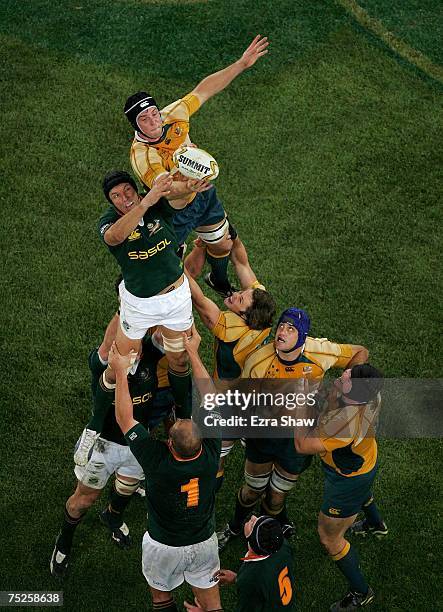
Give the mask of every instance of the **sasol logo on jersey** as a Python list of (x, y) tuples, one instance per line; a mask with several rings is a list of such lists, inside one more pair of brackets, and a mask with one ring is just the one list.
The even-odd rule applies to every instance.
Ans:
[(131, 241), (139, 239), (141, 236), (141, 234), (139, 230), (136, 229), (131, 232), (131, 233), (128, 237), (128, 241)]
[(165, 238), (154, 246), (146, 251), (132, 251), (128, 252), (128, 257), (133, 260), (144, 260), (154, 256), (159, 252), (163, 250), (172, 243)]
[(133, 405), (141, 404), (149, 401), (152, 397), (152, 393), (148, 392), (141, 396), (137, 396), (132, 398)]

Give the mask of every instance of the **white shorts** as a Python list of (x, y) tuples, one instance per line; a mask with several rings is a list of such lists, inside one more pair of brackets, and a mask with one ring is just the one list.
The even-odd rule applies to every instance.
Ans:
[(174, 547), (157, 542), (150, 537), (149, 532), (144, 533), (142, 548), (142, 568), (144, 576), (151, 587), (161, 591), (172, 591), (185, 581), (192, 586), (199, 588), (206, 589), (213, 587), (218, 581), (213, 579), (214, 573), (219, 571), (220, 567), (217, 538), (215, 533), (208, 539), (199, 543), (182, 547)]
[(119, 288), (120, 300), (120, 323), (123, 333), (130, 339), (142, 339), (149, 328), (159, 325), (163, 326), (174, 331), (186, 331), (192, 326), (193, 320), (191, 292), (187, 278), (185, 275), (183, 282), (178, 288), (167, 293), (146, 298), (139, 298), (130, 293), (125, 287), (124, 280), (120, 284)]
[(77, 478), (82, 484), (91, 488), (100, 490), (104, 488), (109, 478), (112, 474), (117, 473), (122, 476), (139, 480), (144, 480), (144, 475), (143, 470), (133, 455), (129, 447), (112, 442), (99, 437), (96, 442), (90, 459), (86, 466), (80, 466), (76, 465), (74, 471)]

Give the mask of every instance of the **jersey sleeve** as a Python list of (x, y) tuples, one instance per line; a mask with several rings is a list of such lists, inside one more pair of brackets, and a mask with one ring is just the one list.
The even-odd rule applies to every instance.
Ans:
[(104, 235), (109, 228), (120, 218), (117, 212), (114, 208), (110, 206), (107, 210), (101, 217), (98, 223), (98, 230), (100, 238), (104, 243)]
[(113, 403), (115, 396), (115, 385), (112, 385), (110, 389), (104, 385), (103, 379), (103, 375), (101, 375), (96, 386), (93, 401), (93, 410), (91, 418), (87, 425), (87, 428), (100, 433), (103, 429), (104, 423), (109, 410), (114, 410)]
[(182, 98), (170, 104), (161, 110), (162, 119), (164, 123), (171, 123), (177, 121), (189, 121), (189, 119), (194, 113), (198, 111), (201, 105), (200, 101), (197, 95), (192, 93), (190, 93)]
[(163, 163), (163, 160), (157, 149), (146, 144), (135, 140), (132, 145), (130, 155), (130, 159), (133, 170), (140, 182), (150, 188), (152, 188), (155, 179), (167, 171)]
[(213, 335), (217, 338), (223, 341), (226, 339), (227, 325), (226, 316), (225, 312), (221, 311), (219, 315), (218, 319), (214, 327), (210, 330)]
[(305, 347), (305, 353), (321, 366), (324, 371), (334, 367), (339, 368), (345, 368), (352, 357), (353, 353), (352, 345), (348, 344), (341, 344), (329, 341), (327, 338), (308, 338)]
[(336, 449), (348, 446), (354, 439), (359, 420), (359, 411), (354, 407), (350, 407), (328, 412), (320, 416), (318, 430), (319, 434), (319, 438), (327, 451), (331, 452)]
[(163, 443), (150, 437), (149, 432), (142, 424), (139, 423), (126, 432), (125, 438), (130, 448), (132, 453), (145, 472), (146, 476), (155, 471), (162, 457), (162, 453), (163, 447), (167, 450)]

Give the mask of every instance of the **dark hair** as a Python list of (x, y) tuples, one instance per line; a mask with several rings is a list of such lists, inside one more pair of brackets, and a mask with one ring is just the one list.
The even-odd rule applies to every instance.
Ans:
[(380, 370), (369, 364), (359, 364), (351, 367), (351, 375), (352, 387), (349, 393), (345, 394), (348, 398), (361, 403), (365, 403), (374, 399), (381, 390), (383, 386), (383, 375)]
[(112, 202), (109, 196), (110, 191), (115, 187), (121, 184), (127, 183), (131, 185), (138, 194), (138, 189), (137, 185), (134, 180), (130, 174), (124, 171), (118, 170), (113, 170), (115, 171), (108, 172), (105, 176), (102, 183), (103, 192), (108, 201), (112, 204)]
[(271, 294), (264, 290), (260, 289), (254, 289), (252, 296), (252, 304), (243, 314), (245, 320), (247, 324), (251, 329), (262, 330), (272, 326), (272, 322), (276, 311), (276, 304)]

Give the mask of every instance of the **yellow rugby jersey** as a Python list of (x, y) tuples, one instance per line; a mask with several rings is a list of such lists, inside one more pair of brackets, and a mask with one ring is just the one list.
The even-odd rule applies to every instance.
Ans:
[(166, 356), (163, 356), (159, 361), (157, 365), (157, 369), (158, 389), (162, 389), (170, 386), (168, 375), (168, 362)]
[(245, 363), (242, 374), (242, 378), (263, 378), (282, 379), (295, 378), (322, 379), (326, 371), (332, 367), (345, 368), (352, 356), (352, 345), (332, 342), (325, 338), (315, 338), (307, 337), (304, 349), (296, 362), (289, 364), (282, 363), (277, 354), (273, 343), (259, 348), (251, 354)]
[(322, 461), (327, 465), (331, 467), (339, 474), (346, 477), (351, 477), (366, 474), (374, 468), (377, 460), (377, 445), (375, 437), (374, 423), (378, 416), (381, 400), (379, 394), (376, 399), (364, 405), (348, 405), (335, 407), (328, 410), (319, 417), (319, 437), (325, 447), (325, 452), (319, 454)]
[(272, 327), (261, 330), (251, 329), (240, 316), (230, 311), (222, 311), (219, 316), (218, 321), (211, 331), (215, 338), (215, 356), (214, 379), (232, 379), (240, 376), (246, 360), (251, 353), (269, 339)]
[[(131, 146), (130, 159), (134, 173), (143, 184), (151, 188), (156, 177), (167, 171), (171, 171), (175, 166), (172, 159), (173, 154), (185, 141), (189, 132), (189, 119), (201, 106), (199, 99), (195, 94), (187, 94), (186, 96), (170, 104), (160, 111), (163, 124), (163, 130), (161, 138), (155, 143), (148, 143), (136, 135)], [(191, 195), (189, 201), (192, 201), (196, 194)]]

